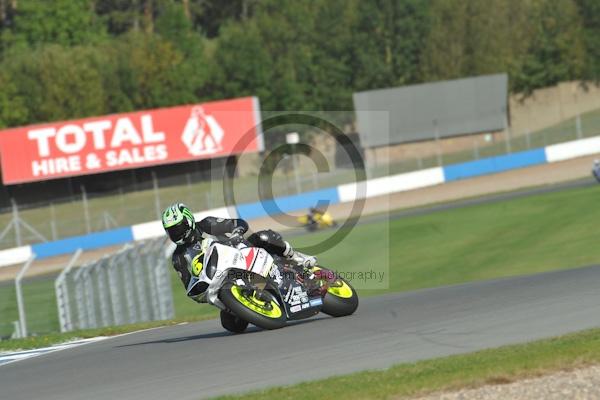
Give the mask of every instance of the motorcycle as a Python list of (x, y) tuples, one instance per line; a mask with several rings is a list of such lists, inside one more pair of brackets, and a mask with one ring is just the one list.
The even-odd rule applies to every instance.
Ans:
[(316, 211), (299, 217), (298, 216), (297, 221), (305, 227), (309, 231), (315, 231), (321, 229), (337, 226), (337, 223), (333, 218), (329, 212), (325, 211), (325, 212)]
[(283, 328), (289, 321), (309, 318), (321, 312), (336, 317), (346, 316), (354, 313), (358, 306), (358, 297), (353, 287), (345, 280), (339, 277), (332, 271), (320, 266), (306, 269), (287, 259), (269, 254), (265, 249), (254, 247), (235, 247), (207, 239), (205, 243), (204, 262), (202, 268), (206, 268), (206, 274), (211, 280), (206, 291), (206, 299), (208, 303), (221, 309), (220, 317), (223, 328), (234, 333), (243, 333), (250, 323), (267, 330)]

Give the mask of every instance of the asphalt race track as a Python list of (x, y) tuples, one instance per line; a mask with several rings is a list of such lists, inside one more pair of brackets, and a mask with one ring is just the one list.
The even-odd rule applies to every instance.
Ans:
[(0, 367), (0, 398), (10, 400), (42, 398), (46, 400), (62, 399), (194, 399), (304, 381), (366, 369), (383, 368), (399, 363), (471, 351), (558, 335), (600, 325), (600, 265), (578, 269), (381, 296), (364, 299), (355, 315), (337, 319), (324, 316), (275, 331), (251, 331), (240, 336), (225, 333), (216, 320), (139, 332), (39, 356)]

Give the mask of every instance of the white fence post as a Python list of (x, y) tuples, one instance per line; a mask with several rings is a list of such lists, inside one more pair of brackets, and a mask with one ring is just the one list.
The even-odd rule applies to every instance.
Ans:
[(159, 300), (160, 319), (164, 320), (174, 318), (175, 315), (171, 282), (167, 257), (170, 253), (170, 242), (166, 242), (163, 238), (157, 241), (158, 247), (154, 259), (158, 261), (153, 268), (156, 277), (157, 291)]
[(125, 323), (135, 323), (139, 321), (135, 298), (134, 287), (134, 279), (130, 263), (130, 259), (131, 245), (126, 251), (125, 251), (117, 264), (119, 269), (121, 270), (121, 278), (123, 281), (126, 301), (128, 312), (128, 319)]
[(26, 318), (24, 301), (22, 293), (21, 282), (23, 277), (35, 259), (35, 255), (33, 255), (25, 264), (20, 271), (15, 279), (16, 294), (17, 298), (18, 311), (19, 315), (20, 337), (24, 338), (28, 336)]
[(75, 300), (77, 312), (77, 329), (84, 329), (88, 328), (87, 323), (86, 311), (84, 301), (84, 292), (83, 285), (80, 279), (84, 270), (90, 266), (87, 264), (78, 269), (75, 273), (73, 278), (75, 287)]
[(80, 185), (81, 190), (82, 200), (84, 215), (86, 229), (86, 233), (90, 234), (91, 230), (91, 221), (88, 202), (87, 193), (84, 185)]
[(101, 321), (100, 326), (105, 327), (111, 325), (112, 319), (110, 314), (110, 310), (109, 293), (106, 286), (106, 271), (108, 263), (108, 257), (106, 256), (101, 259), (95, 272), (99, 300)]
[(147, 282), (148, 278), (143, 266), (145, 260), (143, 260), (147, 243), (132, 249), (129, 254), (129, 266), (125, 266), (133, 273), (133, 289), (136, 295), (139, 313), (138, 320), (141, 321), (147, 321), (151, 319), (148, 307), (148, 288)]
[(71, 270), (82, 253), (82, 249), (78, 249), (71, 258), (67, 265), (56, 279), (55, 282), (55, 292), (56, 296), (60, 329), (61, 332), (68, 332), (73, 330), (72, 316), (69, 298), (69, 289), (66, 279)]
[(94, 272), (100, 263), (97, 261), (89, 267), (85, 269), (82, 275), (83, 277), (84, 290), (86, 311), (88, 324), (88, 328), (96, 328), (98, 327), (96, 315), (96, 309), (95, 294), (93, 280), (93, 276)]
[(108, 263), (108, 273), (109, 293), (111, 301), (113, 319), (114, 325), (123, 325), (125, 320), (122, 303), (121, 288), (123, 285), (119, 278), (118, 264), (116, 262), (127, 249), (128, 245), (125, 245), (120, 251), (111, 257)]

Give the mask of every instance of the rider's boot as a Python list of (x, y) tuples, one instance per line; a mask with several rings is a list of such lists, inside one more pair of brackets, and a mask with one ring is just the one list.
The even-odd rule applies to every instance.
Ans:
[(283, 253), (283, 256), (297, 263), (305, 268), (310, 268), (315, 266), (317, 262), (316, 257), (304, 254), (300, 252), (293, 249), (289, 242), (285, 241), (285, 249)]

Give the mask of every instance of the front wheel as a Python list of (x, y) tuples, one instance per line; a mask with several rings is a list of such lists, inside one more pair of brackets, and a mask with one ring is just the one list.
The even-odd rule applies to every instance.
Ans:
[(239, 286), (232, 282), (226, 282), (220, 290), (219, 297), (225, 306), (234, 314), (238, 317), (261, 328), (270, 330), (282, 328), (286, 323), (286, 316), (283, 308), (272, 294), (263, 291), (259, 297), (256, 291), (242, 286)]
[(358, 307), (359, 302), (357, 293), (353, 287), (348, 282), (341, 278), (337, 278), (334, 282), (330, 283), (326, 294), (323, 300), (323, 305), (321, 311), (334, 317), (338, 317), (350, 315), (354, 313)]

